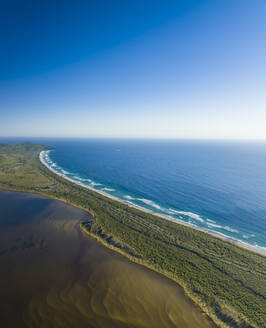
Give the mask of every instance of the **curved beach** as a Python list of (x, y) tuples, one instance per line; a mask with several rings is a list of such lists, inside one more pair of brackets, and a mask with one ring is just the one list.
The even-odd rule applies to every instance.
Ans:
[(43, 157), (45, 153), (50, 152), (50, 150), (45, 150), (40, 152), (39, 157), (41, 163), (48, 169), (55, 174), (73, 183), (83, 187), (99, 194), (103, 196), (111, 199), (133, 208), (135, 208), (144, 212), (158, 216), (162, 218), (188, 227), (202, 232), (207, 233), (213, 236), (233, 243), (239, 246), (250, 250), (258, 253), (266, 257), (266, 249), (261, 247), (259, 248), (235, 239), (231, 238), (228, 236), (218, 232), (195, 226), (194, 224), (187, 223), (181, 220), (175, 219), (170, 216), (159, 213), (131, 203), (109, 194), (103, 191), (84, 184), (68, 177), (58, 172), (46, 163)]

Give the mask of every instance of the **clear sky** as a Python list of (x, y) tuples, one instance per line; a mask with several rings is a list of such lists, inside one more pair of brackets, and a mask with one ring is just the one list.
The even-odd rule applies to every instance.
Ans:
[(41, 1), (31, 0), (8, 0), (0, 3), (0, 136), (117, 137), (180, 138), (225, 138), (266, 139), (266, 0), (261, 0), (115, 0), (70, 1), (66, 0)]

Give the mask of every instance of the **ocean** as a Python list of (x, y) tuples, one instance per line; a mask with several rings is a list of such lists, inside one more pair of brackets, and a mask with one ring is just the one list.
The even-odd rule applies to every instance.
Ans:
[[(33, 139), (27, 138), (27, 140), (53, 146), (53, 150), (45, 154), (44, 159), (48, 165), (61, 174), (78, 182), (109, 194), (129, 203), (170, 217), (177, 221), (181, 221), (196, 227), (202, 228), (233, 240), (253, 247), (266, 253), (266, 143), (260, 142), (212, 141), (142, 140), (67, 139)], [(18, 139), (5, 139), (1, 138), (0, 142), (18, 142)]]

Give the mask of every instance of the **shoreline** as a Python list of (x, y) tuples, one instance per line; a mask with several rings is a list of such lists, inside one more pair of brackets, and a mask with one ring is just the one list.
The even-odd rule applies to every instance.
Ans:
[[(239, 246), (235, 243), (201, 231), (186, 224), (173, 224), (178, 222), (168, 219), (164, 221), (161, 215), (149, 214), (151, 210), (158, 211), (148, 207), (148, 211), (138, 207), (134, 208), (119, 200), (128, 200), (125, 193), (110, 192), (112, 195), (120, 198), (117, 202), (106, 195), (105, 183), (98, 187), (93, 180), (87, 178), (87, 174), (81, 177), (77, 172), (71, 173), (66, 166), (65, 170), (48, 156), (49, 152), (41, 152), (53, 149), (42, 145), (21, 145), (14, 147), (9, 147), (10, 156), (2, 159), (4, 169), (7, 165), (10, 169), (1, 179), (1, 189), (25, 193), (36, 194), (42, 197), (57, 200), (68, 205), (76, 207), (93, 216), (89, 219), (81, 220), (77, 227), (79, 231), (96, 240), (105, 247), (121, 255), (131, 261), (164, 276), (180, 286), (193, 303), (199, 307), (204, 315), (208, 317), (218, 327), (231, 327), (231, 322), (240, 323), (248, 326), (252, 323), (256, 326), (264, 326), (265, 321), (263, 289), (260, 288), (261, 278), (265, 277), (265, 255)], [(15, 174), (11, 169), (16, 168), (19, 161), (24, 161), (27, 165)], [(92, 188), (98, 188), (103, 194), (98, 192)], [(137, 202), (136, 206), (143, 206)], [(161, 213), (169, 215), (166, 211)]]
[[(151, 271), (162, 278), (167, 280), (176, 285), (179, 289), (183, 296), (187, 297), (189, 302), (206, 318), (211, 325), (212, 328), (218, 328), (219, 326), (217, 322), (212, 318), (208, 308), (200, 301), (195, 298), (190, 292), (185, 285), (183, 285), (177, 278), (162, 270), (159, 270), (147, 262), (143, 260), (138, 259), (131, 256), (127, 253), (112, 245), (108, 243), (98, 236), (88, 231), (82, 224), (82, 219), (75, 224), (75, 226), (80, 232), (84, 234), (85, 238), (88, 237), (93, 239), (103, 247), (120, 256), (124, 257), (129, 263), (129, 265), (135, 264)], [(1, 187), (0, 191), (6, 193), (18, 193), (26, 197), (40, 197), (43, 199), (50, 199), (57, 202), (62, 202), (71, 207), (75, 207), (83, 212), (85, 212), (89, 215), (92, 215), (83, 208), (69, 203), (64, 200), (56, 198), (51, 197), (31, 191), (23, 191), (7, 189), (2, 189)]]
[[(159, 275), (161, 275), (165, 278), (170, 280), (179, 286), (194, 305), (196, 307), (202, 312), (202, 314), (208, 317), (208, 320), (213, 323), (214, 327), (219, 327), (220, 321), (216, 321), (212, 316), (211, 312), (210, 312), (208, 307), (207, 307), (196, 297), (190, 292), (186, 285), (185, 285), (172, 275), (163, 270), (159, 270), (159, 269), (153, 266), (144, 260), (138, 259), (121, 250), (110, 244), (109, 244), (101, 238), (95, 234), (90, 232), (83, 227), (81, 222), (78, 222), (80, 230), (89, 237), (94, 239), (103, 246), (116, 253), (123, 256), (131, 262), (144, 267), (150, 270)], [(40, 196), (44, 198), (50, 198), (50, 199), (62, 202), (72, 207), (75, 207), (92, 215), (93, 215), (85, 209), (79, 206), (70, 203), (63, 199), (48, 196), (41, 193), (36, 192), (32, 191), (23, 191), (19, 190), (5, 189), (1, 187), (1, 191), (14, 193), (15, 192), (25, 194), (36, 195)]]
[(196, 230), (206, 233), (212, 236), (223, 240), (238, 246), (242, 248), (246, 249), (264, 256), (266, 256), (266, 251), (261, 250), (256, 247), (244, 242), (238, 241), (231, 238), (221, 233), (213, 231), (193, 225), (160, 213), (158, 213), (140, 206), (130, 203), (117, 197), (111, 195), (105, 192), (83, 184), (83, 183), (77, 181), (67, 177), (65, 175), (58, 172), (52, 168), (44, 161), (43, 157), (44, 153), (51, 151), (49, 150), (44, 150), (40, 152), (39, 157), (40, 162), (48, 169), (55, 174), (68, 181), (90, 190), (110, 199), (121, 203), (129, 207), (142, 211), (146, 213), (151, 214), (170, 221), (190, 228)]

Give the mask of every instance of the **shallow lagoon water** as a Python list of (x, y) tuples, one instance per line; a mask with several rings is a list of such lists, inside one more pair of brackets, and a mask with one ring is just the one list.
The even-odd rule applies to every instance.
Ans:
[(198, 327), (214, 327), (208, 318), (193, 304), (180, 287), (168, 279), (128, 260), (120, 255), (104, 247), (100, 243), (84, 234), (79, 228), (79, 221), (85, 219), (89, 215), (78, 209), (57, 201), (30, 194), (5, 192), (0, 191), (0, 283), (1, 299), (0, 303), (1, 313), (0, 317), (1, 323), (4, 327), (97, 327), (101, 328), (108, 327)]

